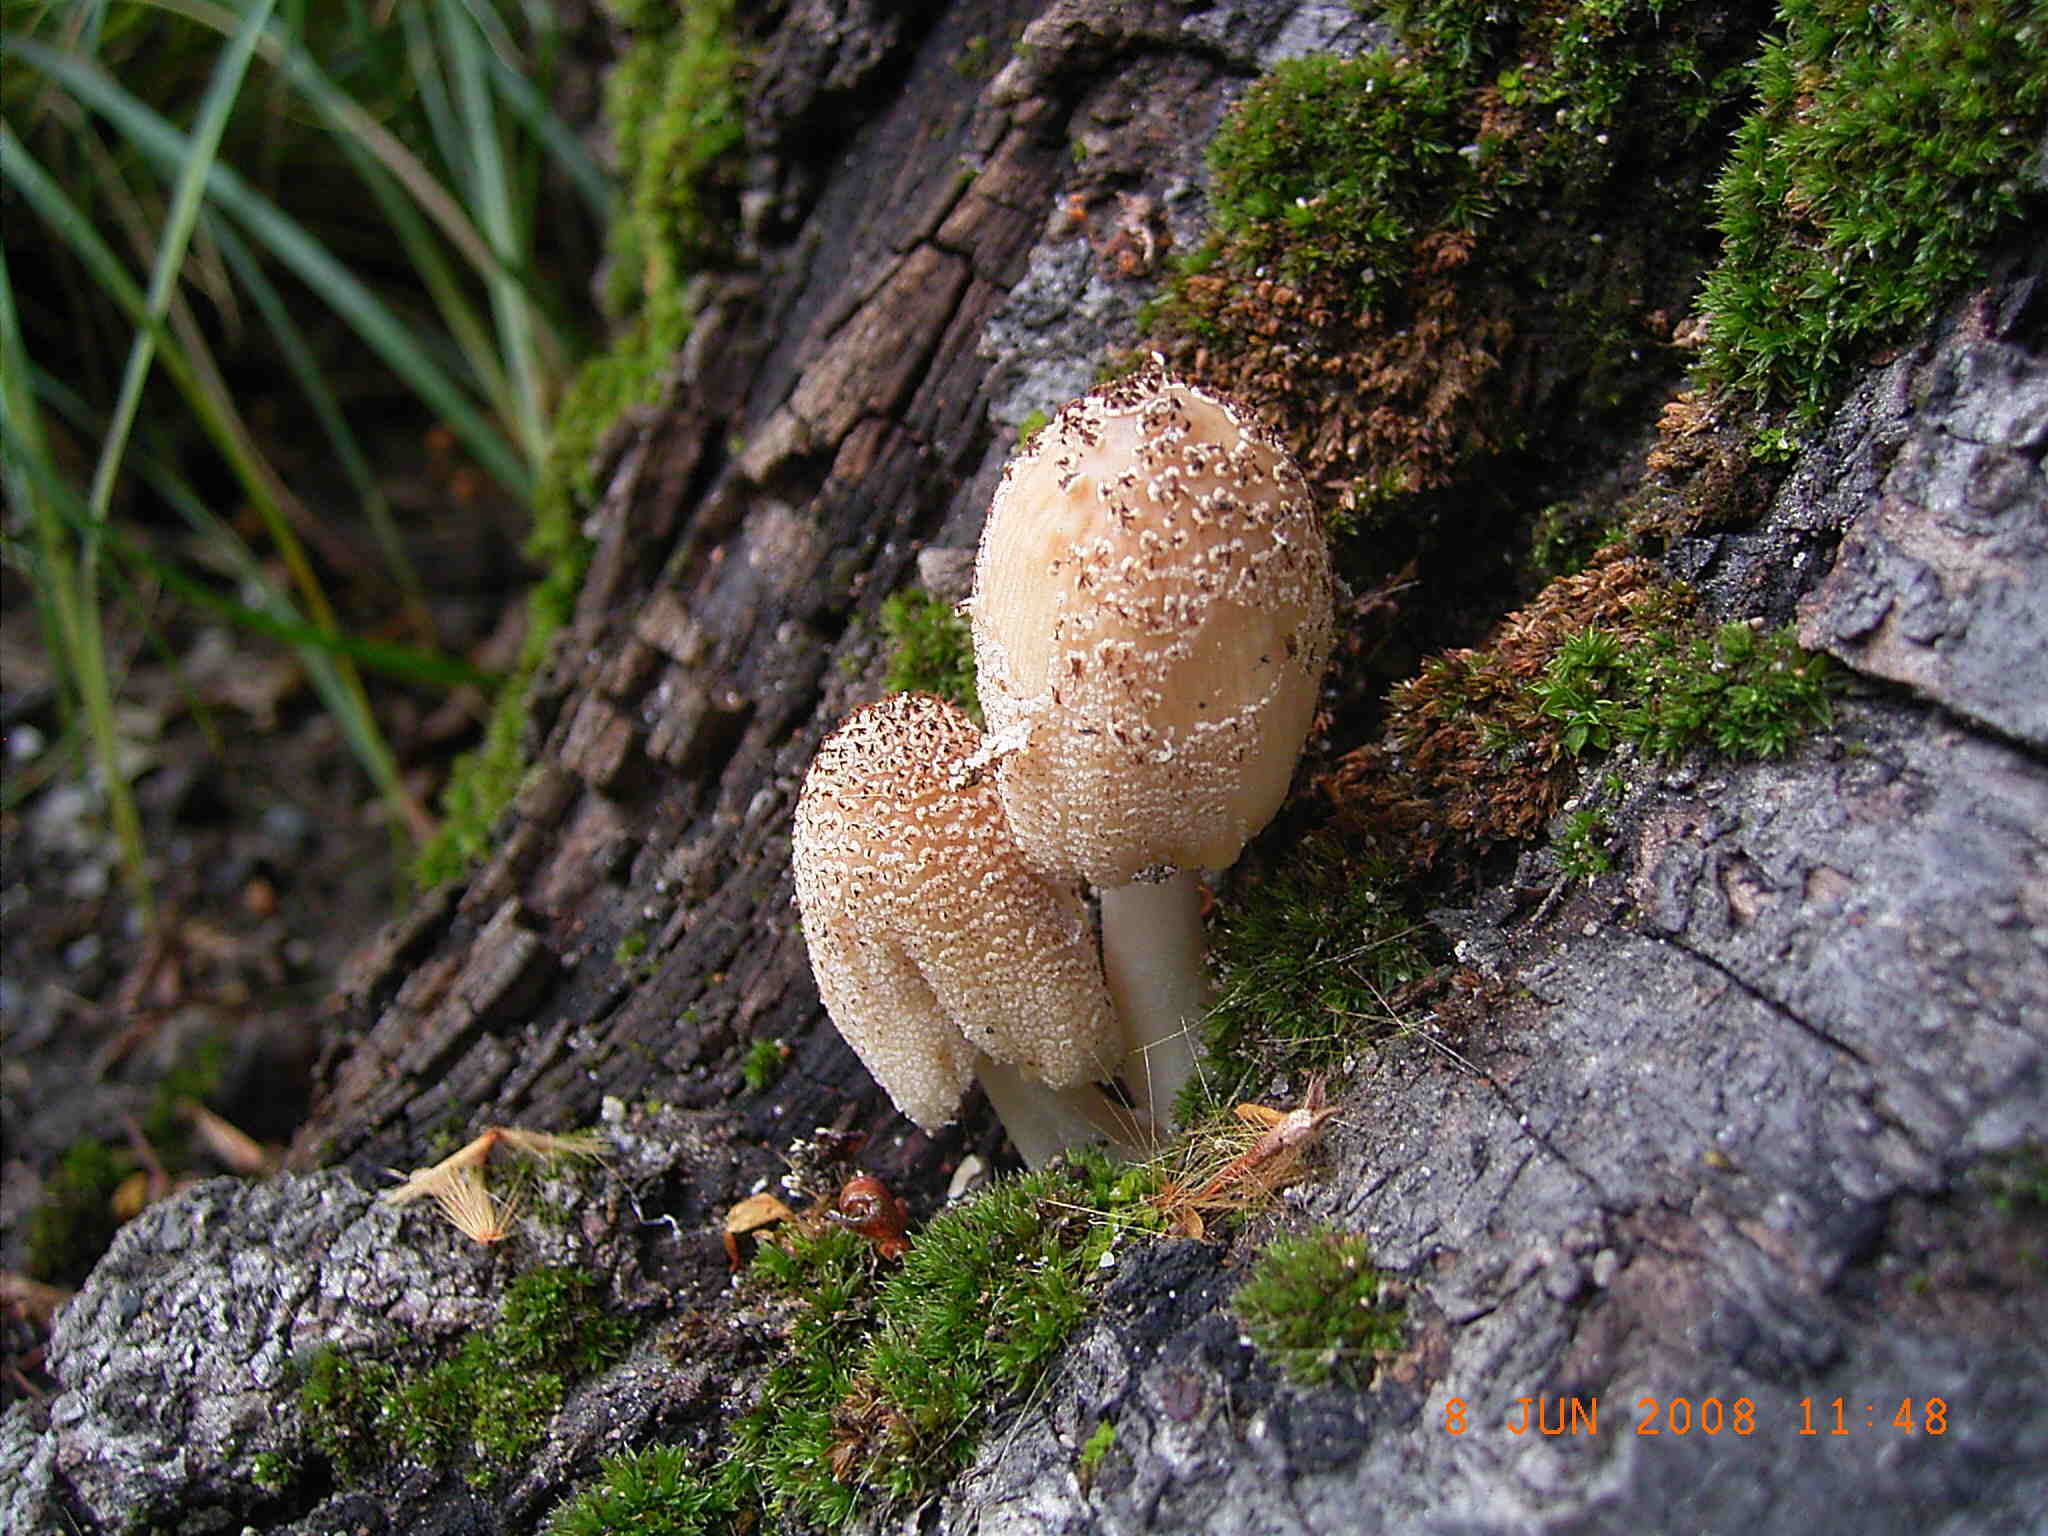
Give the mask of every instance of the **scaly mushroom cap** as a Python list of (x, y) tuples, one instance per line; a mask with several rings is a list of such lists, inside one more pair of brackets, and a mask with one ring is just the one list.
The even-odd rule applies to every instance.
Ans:
[(991, 778), (967, 769), (983, 738), (959, 708), (930, 695), (895, 694), (855, 712), (822, 744), (804, 782), (794, 817), (793, 869), (804, 934), (821, 996), (835, 1024), (902, 1113), (928, 1129), (952, 1119), (974, 1074), (977, 1048), (1060, 1090), (1108, 1076), (1114, 1065), (1116, 1027), (1087, 910), (1076, 890), (1030, 869), (1009, 835)]
[(971, 610), (979, 689), (999, 763), (1000, 793), (1018, 843), (1044, 870), (1117, 887), (1169, 869), (1226, 868), (1281, 804), (1310, 724), (1332, 633), (1332, 582), (1326, 541), (1305, 480), (1277, 440), (1238, 407), (1171, 377), (1156, 364), (1069, 403), (1005, 469), (979, 548)]

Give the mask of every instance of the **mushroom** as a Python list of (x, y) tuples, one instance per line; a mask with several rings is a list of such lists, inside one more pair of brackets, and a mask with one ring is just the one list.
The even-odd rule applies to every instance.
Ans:
[(1018, 1150), (1035, 1167), (1076, 1141), (1112, 1141), (1127, 1150), (1143, 1139), (1133, 1118), (1094, 1087), (1116, 1066), (1117, 1029), (1088, 909), (1076, 888), (1030, 868), (1011, 839), (990, 777), (970, 769), (982, 735), (958, 707), (930, 695), (903, 692), (858, 710), (823, 742), (802, 787), (794, 817), (793, 871), (804, 936), (821, 997), (836, 1026), (900, 1111), (926, 1130), (952, 1120), (977, 1073)]
[(1069, 403), (1006, 468), (983, 532), (970, 607), (977, 673), (1002, 805), (1024, 855), (1051, 877), (1085, 880), (1100, 892), (1104, 969), (1121, 1020), (1133, 1096), (1161, 1125), (1196, 1064), (1190, 1033), (1209, 1001), (1197, 871), (1228, 867), (1283, 801), (1312, 718), (1332, 636), (1332, 580), (1326, 538), (1305, 480), (1278, 440), (1239, 407), (1169, 375), (1155, 363)]

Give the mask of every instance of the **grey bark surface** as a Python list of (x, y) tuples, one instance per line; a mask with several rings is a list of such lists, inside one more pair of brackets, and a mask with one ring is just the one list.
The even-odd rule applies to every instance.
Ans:
[[(978, 3), (903, 12), (819, 0), (790, 7), (755, 76), (748, 272), (712, 277), (669, 395), (609, 445), (589, 582), (538, 696), (532, 774), (480, 871), (423, 901), (364, 958), (330, 1042), (323, 1098), (288, 1177), (192, 1189), (132, 1222), (61, 1321), (50, 1362), (64, 1393), (0, 1420), (0, 1530), (527, 1531), (609, 1451), (654, 1440), (714, 1444), (773, 1334), (730, 1302), (718, 1221), (817, 1126), (868, 1135), (859, 1162), (929, 1212), (961, 1156), (1000, 1145), (985, 1113), (931, 1138), (898, 1119), (821, 1016), (788, 896), (788, 816), (820, 737), (879, 686), (878, 606), (917, 575), (920, 551), (969, 546), (1018, 422), (1075, 392), (1153, 287), (1102, 256), (1116, 236), (1188, 241), (1200, 230), (1200, 149), (1233, 93), (1280, 53), (1359, 46), (1367, 30), (1347, 6)], [(2030, 1529), (2048, 1506), (2048, 1348), (2040, 1340), (2039, 1235), (1970, 1182), (1980, 1161), (2048, 1138), (2048, 675), (2044, 675), (2048, 333), (2040, 274), (2018, 273), (1966, 301), (1854, 392), (1753, 529), (1683, 541), (1670, 558), (1723, 617), (1788, 621), (1860, 675), (1832, 725), (1779, 762), (1622, 763), (1614, 873), (1565, 887), (1538, 853), (1440, 924), (1501, 999), (1481, 1036), (1411, 1035), (1366, 1053), (1342, 1092), (1320, 1175), (1283, 1210), (1361, 1233), (1407, 1287), (1412, 1346), (1363, 1393), (1293, 1387), (1245, 1344), (1227, 1304), (1243, 1250), (1180, 1240), (1130, 1248), (1046, 1387), (985, 1435), (975, 1465), (916, 1523), (960, 1533)], [(322, 1341), (426, 1357), (484, 1319), (507, 1277), (543, 1262), (584, 1264), (636, 1315), (712, 1319), (685, 1358), (650, 1341), (573, 1396), (535, 1465), (488, 1499), (450, 1475), (415, 1472), (356, 1488), (262, 1492), (259, 1457), (310, 1457), (287, 1362)], [(597, 1123), (614, 1149), (604, 1171), (545, 1190), (560, 1220), (487, 1250), (371, 1198), (383, 1177), (490, 1123), (565, 1128)], [(1529, 1398), (1599, 1400), (1598, 1433), (1513, 1435), (1506, 1424)], [(769, 1093), (746, 1091), (738, 1062), (754, 1040), (786, 1041), (789, 1069)], [(958, 69), (973, 37), (1008, 40), (1030, 22), (1025, 49), (992, 81)], [(1645, 1398), (1688, 1401), (1692, 1431), (1638, 1436)], [(1946, 1434), (1892, 1429), (1899, 1401), (1946, 1400)], [(1084, 1480), (1079, 1447), (1106, 1422), (1115, 1446)]]

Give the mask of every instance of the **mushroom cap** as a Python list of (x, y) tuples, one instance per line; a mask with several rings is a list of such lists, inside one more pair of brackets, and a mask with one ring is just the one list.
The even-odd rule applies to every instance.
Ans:
[(982, 536), (971, 608), (978, 687), (998, 759), (1001, 798), (1020, 846), (1047, 872), (1113, 887), (1175, 869), (1226, 868), (1280, 807), (1310, 725), (1332, 637), (1332, 580), (1326, 539), (1306, 482), (1278, 440), (1238, 406), (1172, 377), (1156, 364), (1070, 402), (1006, 468)]
[(974, 1073), (979, 1050), (1061, 1090), (1110, 1075), (1116, 1058), (1116, 1025), (1088, 912), (1077, 890), (1030, 868), (1009, 835), (992, 779), (968, 767), (983, 738), (962, 710), (930, 694), (893, 694), (855, 712), (821, 745), (800, 793), (794, 819), (793, 872), (806, 943), (822, 999), (838, 1029), (901, 1111), (927, 1129), (952, 1119)]

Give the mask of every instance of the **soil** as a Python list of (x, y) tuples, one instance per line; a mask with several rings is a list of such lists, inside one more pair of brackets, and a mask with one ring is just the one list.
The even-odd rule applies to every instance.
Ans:
[[(0, 1350), (0, 1403), (49, 1390), (41, 1365), (52, 1308), (139, 1204), (212, 1174), (265, 1172), (305, 1115), (323, 1018), (345, 960), (411, 899), (406, 843), (292, 655), (265, 639), (157, 607), (146, 629), (133, 608), (109, 604), (109, 643), (125, 757), (141, 816), (156, 918), (148, 922), (128, 893), (101, 794), (77, 768), (25, 578), (11, 568), (0, 574), (0, 739), (4, 739), (6, 794), (0, 822), (0, 938), (0, 1268), (10, 1280)], [(392, 452), (387, 491), (422, 531), (415, 557), (437, 573), (432, 618), (442, 647), (490, 667), (517, 645), (519, 561), (515, 510), (480, 494), (434, 432), (411, 430)], [(413, 693), (366, 679), (411, 791), (426, 805), (480, 718), (480, 696)], [(112, 1149), (121, 1186), (64, 1204), (61, 1232), (38, 1214), (69, 1151), (88, 1141)], [(352, 623), (371, 626), (390, 595), (330, 567), (359, 597)], [(195, 1102), (245, 1138), (193, 1113)]]

